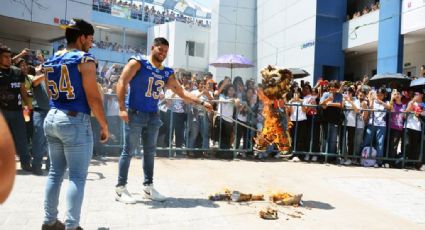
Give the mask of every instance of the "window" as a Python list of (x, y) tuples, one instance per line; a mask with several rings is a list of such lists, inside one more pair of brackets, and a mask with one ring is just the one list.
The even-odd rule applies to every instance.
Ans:
[(189, 56), (198, 57), (204, 57), (204, 53), (205, 45), (204, 43), (200, 43), (192, 41), (186, 41), (186, 49), (185, 54)]

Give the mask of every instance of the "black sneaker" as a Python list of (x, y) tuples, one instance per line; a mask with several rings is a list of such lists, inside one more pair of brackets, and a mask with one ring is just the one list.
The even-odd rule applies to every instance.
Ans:
[(44, 174), (42, 169), (40, 168), (33, 168), (32, 171), (33, 174), (39, 176), (43, 176)]
[(22, 170), (27, 171), (32, 171), (32, 167), (31, 167), (30, 163), (21, 163), (21, 166)]
[(53, 225), (43, 224), (42, 226), (42, 230), (65, 230), (65, 226), (61, 221), (57, 220), (56, 221)]

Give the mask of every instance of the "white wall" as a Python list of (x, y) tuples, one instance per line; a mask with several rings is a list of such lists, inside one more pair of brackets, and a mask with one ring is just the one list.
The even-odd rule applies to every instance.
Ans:
[[(170, 42), (170, 48), (168, 54), (168, 58), (164, 62), (164, 64), (173, 68), (182, 68), (191, 71), (207, 71), (209, 60), (208, 60), (210, 32), (208, 29), (194, 25), (178, 22), (172, 22), (161, 25), (157, 25), (149, 29), (148, 34), (148, 49), (152, 45), (154, 37), (164, 37)], [(194, 57), (186, 55), (186, 41), (192, 41), (204, 44), (204, 57)]]
[(425, 28), (425, 1), (423, 0), (403, 0), (402, 5), (402, 21), (401, 28), (402, 34), (403, 34)]
[[(316, 23), (316, 1), (310, 0), (257, 0), (257, 26), (258, 34), (257, 41), (257, 67), (259, 70), (270, 64), (286, 68), (303, 68), (312, 75), (314, 71), (314, 45), (306, 48), (302, 48), (303, 44), (315, 41)], [(313, 75), (304, 80), (312, 81)]]
[(371, 75), (373, 70), (377, 69), (377, 52), (372, 52), (374, 53), (370, 53), (361, 55), (351, 56), (346, 58), (345, 69), (345, 73), (348, 74), (353, 74), (354, 80), (360, 80), (365, 74), (369, 76), (369, 77), (373, 77)]
[[(369, 23), (379, 22), (379, 10), (362, 16), (358, 18), (351, 19), (343, 24), (343, 36), (342, 49), (352, 48), (373, 42), (378, 41), (379, 27), (379, 23), (371, 24)], [(359, 26), (361, 26), (357, 29), (354, 29)]]
[[(221, 1), (216, 1), (212, 9), (212, 23), (210, 45), (209, 62), (212, 62), (222, 55), (227, 54), (239, 54), (244, 56), (250, 60), (255, 64), (256, 62), (256, 0), (223, 0)], [(256, 68), (249, 68), (247, 69), (234, 69), (233, 76), (240, 76), (245, 79), (256, 77)], [(209, 71), (213, 74), (215, 79), (219, 81), (225, 77), (223, 76), (230, 76), (230, 69), (221, 68), (217, 68), (210, 66)]]
[(92, 0), (80, 0), (76, 1), (66, 0), (44, 0), (40, 1), (26, 0), (13, 1), (7, 0), (1, 0), (0, 15), (35, 22), (52, 25), (57, 25), (54, 22), (54, 18), (65, 19), (69, 20), (75, 17), (84, 19), (90, 22), (90, 18), (92, 9)]
[(411, 65), (407, 68), (416, 67), (416, 72), (411, 74), (418, 77), (421, 65), (425, 65), (425, 40), (420, 42), (409, 44), (404, 46), (404, 54), (403, 63), (411, 63)]

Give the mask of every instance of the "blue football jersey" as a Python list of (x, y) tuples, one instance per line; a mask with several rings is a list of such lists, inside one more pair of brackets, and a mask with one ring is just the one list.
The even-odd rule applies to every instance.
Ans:
[(62, 50), (55, 53), (53, 57), (46, 61), (43, 66), (48, 78), (48, 85), (51, 92), (51, 97), (50, 104), (51, 108), (54, 108), (90, 114), (90, 108), (88, 104), (82, 82), (82, 76), (79, 70), (78, 65), (82, 63), (91, 62), (96, 63), (96, 60), (92, 54), (77, 50)]
[(128, 108), (137, 110), (143, 112), (158, 112), (158, 107), (159, 95), (162, 91), (170, 76), (174, 74), (173, 69), (167, 67), (157, 68), (151, 64), (148, 60), (142, 59), (141, 55), (137, 55), (130, 58), (139, 61), (141, 65), (140, 69), (132, 79), (129, 84), (130, 84), (129, 93), (126, 102)]

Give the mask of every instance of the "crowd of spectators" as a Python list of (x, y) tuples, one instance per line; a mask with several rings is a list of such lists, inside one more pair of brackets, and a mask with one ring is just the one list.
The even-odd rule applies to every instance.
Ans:
[(125, 53), (134, 54), (146, 54), (146, 52), (144, 48), (140, 47), (133, 47), (129, 45), (123, 45), (116, 43), (118, 42), (112, 43), (114, 42), (98, 41), (94, 41), (96, 48), (110, 50), (108, 51), (113, 51)]
[[(284, 111), (291, 122), (289, 133), (293, 142), (291, 151), (294, 161), (321, 161), (321, 153), (331, 153), (328, 158), (340, 164), (349, 165), (353, 163), (377, 167), (387, 166), (400, 168), (402, 160), (408, 160), (405, 166), (423, 170), (425, 145), (421, 144), (424, 125), (422, 120), (425, 115), (422, 89), (402, 88), (382, 86), (376, 89), (370, 85), (368, 76), (364, 76), (362, 80), (357, 82), (319, 80), (314, 85), (308, 82), (292, 82), (289, 92), (281, 99), (285, 101)], [(198, 107), (186, 103), (168, 90), (159, 95), (160, 101), (159, 106), (161, 118), (164, 124), (159, 131), (158, 147), (171, 147), (175, 156), (184, 155), (195, 157), (201, 157), (211, 153), (210, 149), (214, 147), (219, 149), (215, 156), (223, 158), (233, 158), (232, 148), (236, 149), (237, 155), (243, 157), (254, 156), (254, 138), (263, 126), (264, 118), (262, 113), (263, 107), (262, 101), (258, 99), (258, 90), (262, 87), (250, 79), (244, 81), (238, 75), (232, 79), (227, 76), (217, 84), (210, 73), (202, 75), (176, 72), (178, 79), (183, 87), (197, 96), (209, 101), (214, 105), (214, 112), (204, 111)], [(123, 69), (123, 65), (105, 63), (98, 71), (98, 85), (104, 96), (105, 107), (112, 133), (110, 142), (120, 146), (121, 134), (121, 122), (118, 116), (118, 102), (115, 95), (117, 82)], [(31, 65), (26, 58), (31, 52), (26, 49), (13, 57), (13, 63), (25, 76), (25, 98), (31, 99), (34, 94), (31, 82), (44, 59), (41, 53), (37, 54), (38, 61)], [(31, 102), (27, 100), (20, 105), (26, 122), (27, 143), (31, 143), (33, 136)], [(95, 144), (95, 153), (102, 155), (107, 150)], [(425, 66), (421, 66), (421, 77), (425, 76)], [(374, 161), (357, 161), (367, 159)]]
[[(317, 156), (310, 157), (309, 152), (316, 152), (339, 153), (341, 157), (335, 159), (339, 163), (349, 165), (358, 160), (347, 156), (376, 156), (379, 160), (370, 162), (356, 162), (369, 166), (379, 167), (383, 166), (400, 167), (401, 159), (416, 160), (420, 161), (407, 163), (407, 165), (419, 169), (423, 169), (421, 160), (421, 135), (423, 127), (422, 117), (425, 116), (422, 89), (391, 88), (384, 86), (377, 88), (369, 86), (367, 75), (363, 80), (355, 82), (319, 81), (312, 87), (308, 82), (299, 86), (295, 82), (286, 98), (292, 108), (286, 110), (292, 122), (296, 124), (298, 131), (297, 135), (296, 151), (308, 153), (304, 155), (304, 161), (317, 160)], [(398, 161), (386, 161), (378, 158), (387, 157), (400, 160)], [(295, 161), (301, 160), (296, 156)]]
[[(381, 87), (376, 89), (370, 85), (367, 76), (358, 82), (318, 80), (314, 86), (308, 82), (298, 83), (294, 81), (289, 92), (284, 98), (287, 117), (293, 124), (291, 130), (293, 160), (316, 161), (324, 160), (312, 153), (324, 152), (338, 154), (334, 159), (338, 164), (364, 164), (358, 160), (362, 154), (369, 154), (378, 157), (385, 157), (399, 160), (386, 161), (379, 159), (367, 166), (400, 167), (401, 159), (420, 160), (420, 144), (423, 125), (421, 120), (424, 115), (422, 99), (424, 91), (418, 90)], [(216, 112), (210, 113), (189, 105), (166, 89), (160, 97), (160, 113), (164, 125), (160, 128), (157, 146), (183, 148), (172, 153), (176, 156), (183, 153), (189, 156), (202, 156), (208, 153), (208, 149), (214, 146), (222, 150), (235, 148), (239, 156), (245, 157), (253, 153), (245, 150), (252, 150), (255, 144), (254, 139), (256, 132), (246, 126), (261, 130), (263, 125), (262, 104), (257, 95), (259, 86), (251, 79), (244, 82), (241, 77), (235, 77), (232, 81), (228, 76), (217, 84), (209, 73), (202, 77), (187, 73), (180, 75), (179, 80), (185, 89), (213, 103)], [(119, 78), (119, 67), (115, 73), (104, 78), (103, 82), (111, 88), (104, 87), (104, 91), (113, 94), (114, 82)], [(216, 157), (232, 158), (234, 153), (227, 151), (219, 151)], [(422, 162), (412, 162), (405, 165), (421, 169)], [(182, 151), (186, 148), (199, 148), (204, 151)], [(421, 74), (425, 73), (425, 67), (421, 67)]]
[(143, 7), (142, 5), (128, 2), (127, 1), (107, 0), (93, 0), (93, 10), (110, 14), (112, 13), (112, 6), (114, 5), (130, 9), (130, 18), (135, 19), (156, 24), (162, 24), (173, 21), (177, 21), (189, 24), (210, 28), (210, 21), (206, 19), (200, 19), (193, 17), (185, 15), (182, 13), (176, 12), (173, 10), (166, 9), (164, 10), (160, 10), (156, 9), (154, 5), (148, 6), (147, 4)]
[(349, 20), (361, 17), (361, 16), (369, 13), (372, 12), (379, 10), (380, 6), (379, 2), (374, 2), (369, 5), (371, 6), (365, 6), (361, 11), (357, 11), (355, 12), (351, 15), (347, 15), (347, 20)]

